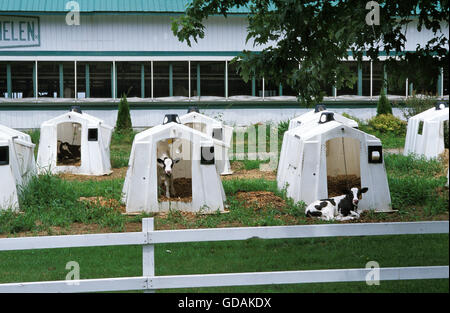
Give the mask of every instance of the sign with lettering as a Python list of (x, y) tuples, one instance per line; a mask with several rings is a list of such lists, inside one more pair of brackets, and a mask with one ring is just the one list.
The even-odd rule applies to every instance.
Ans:
[(23, 47), (40, 46), (40, 32), (39, 17), (17, 16), (0, 15), (0, 49), (6, 48)]

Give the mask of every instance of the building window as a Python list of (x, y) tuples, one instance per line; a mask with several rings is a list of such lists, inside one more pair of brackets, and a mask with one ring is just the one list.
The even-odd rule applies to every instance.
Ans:
[(144, 97), (148, 98), (152, 97), (152, 67), (151, 62), (147, 62), (145, 63), (144, 64), (144, 79), (145, 83), (144, 90), (145, 90)]
[(86, 72), (85, 74), (86, 68), (86, 64), (88, 63), (81, 62), (77, 62), (77, 78), (76, 76), (77, 82), (77, 91), (76, 89), (78, 99), (82, 99), (87, 97), (86, 92)]
[(52, 62), (38, 62), (38, 97), (44, 97), (55, 98), (60, 97), (59, 86), (59, 68), (58, 63)]
[(418, 71), (416, 77), (409, 79), (409, 83), (413, 83), (412, 87), (414, 91), (418, 94), (437, 95), (437, 86), (439, 79), (440, 71), (438, 67), (430, 65), (428, 68), (423, 70), (423, 74), (421, 71)]
[(12, 92), (14, 97), (19, 98), (30, 98), (34, 97), (34, 85), (33, 83), (34, 79), (33, 75), (34, 71), (34, 62), (11, 62), (11, 70)]
[(225, 97), (225, 61), (210, 61), (206, 62), (200, 62), (200, 76), (201, 92), (201, 96), (210, 96)]
[(129, 97), (141, 97), (141, 62), (116, 62), (117, 74), (117, 93), (120, 98), (124, 93)]
[(246, 83), (243, 79), (238, 72), (237, 65), (236, 63), (228, 63), (228, 96), (252, 96), (252, 81), (251, 77)]
[(406, 77), (403, 74), (399, 75), (395, 73), (395, 69), (394, 71), (390, 66), (386, 65), (385, 69), (387, 73), (387, 93), (390, 95), (405, 96), (406, 81)]
[(201, 75), (199, 71), (200, 71), (200, 62), (195, 61), (191, 61), (190, 64), (190, 69), (191, 73), (190, 77), (191, 83), (191, 96), (193, 97), (197, 97), (202, 94), (201, 93), (200, 77)]
[(112, 87), (111, 62), (77, 62), (77, 98), (111, 98), (112, 92)]
[[(357, 81), (353, 84), (354, 85), (349, 87), (347, 86), (342, 86), (337, 92), (338, 95), (357, 95), (358, 93), (358, 83)], [(350, 72), (355, 74), (357, 77), (358, 73), (358, 63), (355, 61), (348, 61), (344, 62), (344, 64), (345, 68), (346, 66)]]
[(361, 63), (362, 71), (362, 96), (370, 96), (371, 84), (371, 71), (370, 67), (371, 67), (370, 61), (365, 61)]
[(62, 66), (62, 80), (63, 78), (62, 85), (63, 93), (63, 97), (66, 98), (74, 98), (75, 96), (75, 74), (74, 72), (75, 66), (74, 62), (61, 62), (59, 66)]
[(111, 98), (112, 92), (112, 85), (111, 66), (112, 68), (111, 62), (93, 62), (89, 64), (90, 91), (90, 97), (95, 98)]
[(266, 79), (264, 81), (265, 86), (264, 87), (264, 96), (267, 97), (279, 96), (279, 85), (275, 84), (272, 80)]
[(7, 96), (7, 75), (6, 62), (0, 62), (0, 96), (6, 98)]
[(443, 95), (449, 95), (449, 76), (450, 72), (449, 71), (449, 67), (448, 63), (444, 66), (443, 71)]
[(153, 62), (153, 83), (154, 89), (153, 93), (154, 97), (168, 97), (169, 95), (169, 62)]
[(172, 95), (176, 96), (189, 97), (189, 73), (188, 62), (171, 62), (172, 68), (173, 91)]
[(373, 61), (372, 70), (372, 80), (373, 80), (372, 84), (373, 96), (377, 96), (381, 94), (381, 91), (383, 87), (384, 77), (384, 65), (382, 62), (378, 61)]
[(295, 91), (291, 86), (286, 83), (284, 84), (282, 84), (282, 92), (283, 96), (298, 96), (298, 92)]

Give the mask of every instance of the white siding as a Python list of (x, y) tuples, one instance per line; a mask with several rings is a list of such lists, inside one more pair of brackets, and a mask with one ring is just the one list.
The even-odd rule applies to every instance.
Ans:
[[(290, 108), (275, 109), (271, 108), (263, 109), (248, 109), (214, 109), (200, 110), (207, 115), (213, 117), (221, 116), (221, 118), (227, 125), (236, 126), (245, 126), (262, 122), (269, 122), (278, 123), (282, 121), (286, 121), (312, 110), (303, 108), (296, 109)], [(0, 124), (17, 129), (21, 129), (40, 128), (41, 123), (64, 113), (66, 111), (54, 110), (12, 111), (0, 111)], [(179, 114), (180, 116), (186, 113), (186, 109), (176, 109), (172, 110), (168, 109), (148, 110), (150, 109), (136, 110), (130, 110), (133, 127), (138, 128), (144, 128), (161, 124), (165, 114)], [(360, 119), (368, 119), (376, 115), (376, 108), (366, 108), (338, 109), (332, 108), (331, 110), (338, 113), (347, 113)], [(82, 111), (103, 120), (106, 124), (115, 125), (117, 114), (117, 110), (91, 110), (87, 109)], [(394, 107), (393, 112), (395, 116), (403, 118), (402, 112)]]
[[(81, 15), (80, 26), (68, 26), (65, 22), (65, 15), (56, 16), (40, 16), (41, 47), (31, 48), (35, 51), (240, 51), (244, 49), (259, 50), (254, 48), (252, 43), (245, 43), (247, 22), (245, 17), (230, 17), (226, 19), (221, 17), (210, 17), (206, 23), (207, 30), (204, 39), (199, 40), (198, 44), (194, 43), (191, 48), (185, 43), (181, 43), (173, 34), (171, 28), (171, 20), (169, 16), (142, 15)], [(30, 50), (30, 48), (18, 48), (17, 50)]]
[[(41, 47), (16, 48), (13, 50), (34, 51), (162, 51), (223, 51), (262, 50), (261, 46), (254, 47), (253, 42), (245, 43), (247, 32), (247, 21), (245, 16), (230, 16), (226, 19), (218, 16), (211, 17), (205, 22), (206, 29), (205, 38), (201, 39), (190, 47), (185, 43), (181, 43), (173, 34), (171, 28), (171, 17), (160, 15), (81, 15), (80, 26), (70, 26), (65, 23), (65, 15), (48, 15), (40, 17)], [(429, 30), (418, 31), (415, 21), (406, 29), (407, 41), (405, 48), (410, 51), (415, 50), (417, 44), (423, 45), (435, 35)], [(448, 38), (448, 25), (443, 25), (444, 32)]]

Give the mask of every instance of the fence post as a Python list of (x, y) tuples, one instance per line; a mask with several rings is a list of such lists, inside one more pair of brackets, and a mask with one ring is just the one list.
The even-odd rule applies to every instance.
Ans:
[[(149, 243), (143, 246), (143, 277), (153, 277), (155, 274), (154, 250), (154, 245), (150, 242), (150, 238), (147, 236)], [(142, 231), (146, 233), (150, 232), (154, 230), (154, 218), (143, 218), (142, 221)], [(145, 290), (144, 293), (154, 293), (154, 290)], [(152, 285), (150, 280), (147, 286)]]

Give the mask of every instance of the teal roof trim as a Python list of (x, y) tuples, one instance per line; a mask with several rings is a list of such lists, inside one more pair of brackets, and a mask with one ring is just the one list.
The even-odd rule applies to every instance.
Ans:
[[(126, 13), (130, 12), (153, 13), (180, 13), (185, 11), (191, 0), (76, 0), (80, 7), (80, 13), (107, 12)], [(24, 12), (29, 13), (33, 12), (56, 13), (65, 13), (70, 10), (65, 8), (69, 0), (42, 0), (38, 1), (34, 0), (1, 0), (0, 12)], [(250, 12), (249, 8), (243, 7), (238, 8), (234, 8), (228, 13), (235, 13), (246, 14)]]

